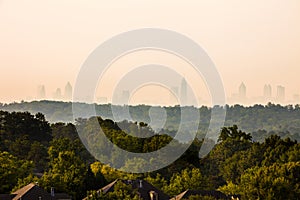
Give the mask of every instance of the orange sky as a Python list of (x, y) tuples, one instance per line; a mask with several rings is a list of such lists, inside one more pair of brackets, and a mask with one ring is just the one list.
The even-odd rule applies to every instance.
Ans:
[(215, 64), (218, 69), (223, 81), (225, 90), (228, 97), (237, 92), (239, 84), (243, 81), (247, 87), (247, 96), (261, 96), (264, 84), (271, 84), (273, 88), (273, 95), (277, 95), (275, 89), (277, 85), (286, 86), (287, 100), (300, 93), (300, 1), (296, 0), (247, 0), (243, 1), (237, 0), (193, 0), (187, 1), (165, 0), (121, 0), (100, 1), (96, 0), (87, 1), (81, 0), (47, 0), (43, 1), (35, 0), (1, 0), (0, 8), (0, 102), (8, 102), (21, 100), (36, 96), (36, 92), (38, 84), (45, 84), (47, 96), (52, 98), (52, 93), (59, 87), (63, 89), (67, 81), (74, 83), (81, 65), (93, 49), (106, 40), (117, 34), (134, 29), (150, 27), (170, 29), (188, 36), (204, 48)]

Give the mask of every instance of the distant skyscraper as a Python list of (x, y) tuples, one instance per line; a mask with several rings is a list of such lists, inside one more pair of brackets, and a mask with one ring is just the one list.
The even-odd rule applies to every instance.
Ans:
[(128, 105), (129, 104), (129, 100), (130, 94), (129, 90), (124, 90), (122, 91), (121, 100), (121, 104)]
[(72, 87), (70, 83), (68, 82), (65, 87), (65, 93), (64, 94), (65, 100), (71, 100), (72, 98)]
[(97, 102), (101, 104), (106, 104), (108, 100), (107, 101), (107, 97), (105, 97), (101, 96), (97, 98)]
[(299, 104), (300, 102), (300, 98), (299, 94), (295, 94), (294, 93), (293, 98), (294, 103)]
[(53, 98), (56, 100), (61, 100), (62, 98), (61, 89), (59, 88), (57, 88), (54, 94)]
[(266, 100), (269, 100), (272, 96), (272, 89), (270, 84), (267, 85), (267, 84), (264, 86), (263, 95)]
[(178, 87), (174, 86), (170, 88), (172, 89), (171, 90), (173, 94), (177, 97), (178, 97), (179, 93), (179, 91)]
[(186, 105), (187, 103), (187, 83), (184, 77), (181, 82), (180, 95), (181, 105)]
[(37, 91), (37, 99), (45, 99), (46, 95), (45, 86), (43, 85), (39, 85)]
[(244, 83), (242, 82), (240, 86), (239, 87), (239, 96), (240, 100), (244, 101), (246, 98), (246, 87)]
[(174, 103), (178, 104), (179, 97), (178, 94), (179, 96), (179, 91), (178, 87), (174, 86), (172, 88), (171, 86), (170, 96), (170, 100), (171, 104)]
[(277, 85), (277, 100), (282, 103), (283, 101), (284, 103), (285, 97), (285, 87), (279, 85), (278, 87)]

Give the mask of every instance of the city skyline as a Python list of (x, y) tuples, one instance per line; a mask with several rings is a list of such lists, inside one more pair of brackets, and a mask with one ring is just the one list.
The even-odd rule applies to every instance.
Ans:
[(38, 85), (37, 89), (37, 93), (35, 97), (27, 97), (27, 99), (21, 99), (24, 100), (28, 100), (26, 101), (35, 100), (56, 100), (71, 101), (72, 99), (73, 90), (72, 86), (69, 81), (65, 84), (64, 91), (59, 87), (57, 88), (53, 92), (48, 94), (46, 88), (47, 88), (44, 84)]
[[(152, 27), (171, 30), (186, 36), (201, 46), (214, 63), (219, 73), (223, 83), (226, 96), (230, 98), (232, 93), (238, 93), (238, 87), (243, 81), (247, 87), (247, 98), (262, 97), (262, 88), (266, 84), (271, 84), (273, 91), (272, 96), (277, 96), (276, 86), (281, 85), (285, 87), (285, 102), (299, 99), (300, 86), (300, 59), (299, 55), (300, 43), (300, 2), (292, 0), (283, 1), (277, 0), (268, 0), (263, 2), (258, 0), (250, 0), (241, 2), (233, 0), (221, 0), (203, 1), (193, 0), (188, 3), (168, 0), (162, 2), (157, 0), (142, 2), (135, 0), (127, 2), (113, 0), (108, 2), (94, 1), (87, 4), (81, 1), (74, 0), (59, 1), (55, 2), (48, 0), (41, 2), (30, 0), (22, 2), (2, 0), (0, 6), (0, 22), (1, 26), (0, 39), (0, 102), (6, 103), (17, 101), (35, 99), (38, 85), (44, 85), (47, 97), (51, 98), (53, 92), (57, 92), (57, 96), (62, 95), (67, 79), (74, 85), (82, 65), (92, 51), (105, 41), (118, 34), (137, 29)], [(135, 66), (152, 63), (162, 64), (172, 67), (178, 65), (177, 71), (189, 81), (193, 81), (193, 71), (189, 70), (176, 58), (166, 58), (164, 54), (154, 56), (145, 51), (143, 56), (132, 53), (136, 61)], [(114, 89), (110, 81), (120, 79), (119, 72), (122, 71), (123, 75), (130, 71), (129, 61), (125, 58), (111, 73), (105, 85), (110, 90)], [(97, 96), (106, 98), (108, 92)], [(153, 91), (150, 95), (154, 96), (157, 92)], [(208, 99), (204, 94), (203, 100)], [(151, 59), (147, 60), (147, 54)]]
[[(281, 85), (273, 85), (266, 83), (261, 88), (261, 93), (256, 96), (248, 96), (247, 93), (248, 86), (242, 81), (241, 84), (237, 86), (238, 93), (232, 93), (231, 96), (227, 96), (226, 103), (230, 105), (235, 104), (249, 105), (258, 104), (276, 103), (285, 104), (300, 104), (300, 94), (293, 94), (292, 99), (286, 99), (285, 87)], [(38, 90), (35, 98), (29, 99), (21, 99), (29, 101), (34, 100), (49, 100), (68, 101), (72, 101), (72, 86), (70, 82), (66, 83), (64, 92), (62, 92), (61, 88), (57, 88), (51, 96), (47, 96), (46, 88), (48, 87), (42, 84), (37, 86)], [(191, 105), (190, 100), (189, 94), (192, 91), (188, 91), (188, 87), (185, 78), (182, 78), (179, 86), (172, 86), (170, 89), (170, 100), (168, 105), (175, 105), (179, 104), (180, 99), (177, 100), (178, 103), (174, 103), (174, 98), (181, 98), (181, 105)], [(131, 92), (133, 91), (127, 90), (123, 90), (118, 94), (116, 94), (116, 99), (113, 101), (111, 101), (112, 97), (95, 95), (94, 103), (98, 103), (103, 104), (111, 103), (119, 105), (124, 105), (131, 104), (136, 105), (133, 98), (130, 103)], [(209, 100), (207, 99), (202, 99), (204, 106)], [(148, 104), (150, 102), (140, 102), (136, 104)], [(153, 104), (157, 104), (154, 101)]]

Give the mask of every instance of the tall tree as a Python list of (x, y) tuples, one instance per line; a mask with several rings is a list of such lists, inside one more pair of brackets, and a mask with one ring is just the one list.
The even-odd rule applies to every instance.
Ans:
[(30, 174), (31, 174), (33, 166), (33, 163), (30, 161), (21, 160), (7, 152), (0, 152), (0, 193), (10, 193), (12, 189), (17, 183), (18, 179), (21, 179), (26, 177)]

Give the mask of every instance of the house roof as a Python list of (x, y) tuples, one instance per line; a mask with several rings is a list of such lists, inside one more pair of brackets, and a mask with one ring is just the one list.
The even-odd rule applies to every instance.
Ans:
[(98, 192), (102, 191), (105, 195), (105, 193), (113, 191), (114, 186), (118, 181), (118, 179), (116, 179), (116, 180), (105, 186), (96, 192)]
[(16, 195), (10, 194), (0, 194), (0, 200), (12, 200), (12, 198)]
[[(100, 194), (102, 191), (104, 194), (108, 192), (112, 192), (115, 184), (119, 181), (118, 180), (117, 178), (116, 180), (112, 182), (98, 190), (97, 189), (97, 194)], [(81, 200), (87, 200), (88, 198), (88, 196), (83, 199)], [(90, 197), (92, 196), (91, 194)]]
[(46, 191), (38, 186), (32, 183), (29, 184), (17, 190), (11, 194), (0, 194), (0, 200), (39, 200), (40, 198), (43, 200), (71, 200), (71, 196), (65, 193), (55, 193), (55, 196), (52, 197), (51, 194)]
[(55, 198), (57, 200), (71, 200), (71, 196), (65, 193), (55, 193), (54, 199)]
[(137, 189), (138, 192), (140, 196), (143, 200), (151, 200), (150, 195), (150, 193), (155, 193), (158, 195), (158, 199), (161, 200), (169, 200), (169, 196), (164, 193), (160, 190), (158, 189), (148, 182), (144, 180), (128, 180), (122, 182), (126, 184), (131, 184), (133, 188), (133, 189)]
[(16, 195), (14, 198), (14, 199), (18, 199), (24, 194), (30, 190), (36, 185), (32, 183), (29, 184), (21, 188), (14, 192), (12, 193)]
[[(169, 196), (165, 194), (160, 190), (155, 187), (151, 184), (146, 181), (142, 180), (122, 180), (116, 179), (116, 180), (105, 186), (97, 191), (97, 193), (100, 193), (102, 191), (104, 194), (108, 192), (113, 192), (115, 184), (120, 181), (125, 184), (127, 185), (131, 185), (134, 190), (136, 189), (137, 192), (141, 198), (141, 199), (146, 200), (150, 200), (150, 193), (156, 193), (158, 196), (158, 200), (169, 200)], [(86, 200), (87, 198), (83, 199)]]
[(229, 197), (223, 193), (219, 191), (215, 191), (199, 190), (187, 190), (183, 192), (176, 196), (171, 199), (172, 200), (178, 200), (190, 198), (188, 197), (194, 195), (211, 196), (214, 197), (217, 199), (229, 199)]
[(22, 200), (27, 200), (38, 199), (41, 197), (42, 200), (51, 200), (53, 199), (49, 193), (48, 193), (44, 190), (38, 186), (32, 183), (29, 184), (23, 187), (12, 193), (14, 195), (16, 195), (11, 199), (14, 200), (20, 200), (22, 197)]

